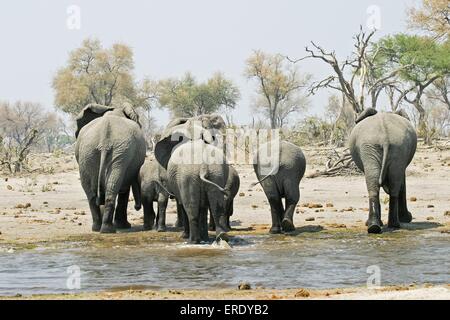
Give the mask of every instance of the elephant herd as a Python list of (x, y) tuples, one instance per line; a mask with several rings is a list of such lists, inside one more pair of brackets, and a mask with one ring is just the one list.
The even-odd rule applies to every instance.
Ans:
[[(140, 125), (138, 115), (132, 107), (112, 107), (89, 103), (76, 118), (77, 124), (75, 154), (79, 167), (81, 183), (87, 197), (93, 221), (92, 230), (104, 233), (113, 233), (118, 229), (124, 229), (132, 227), (127, 220), (127, 206), (131, 188), (137, 209), (144, 208), (144, 230), (166, 231), (166, 209), (169, 198), (175, 198), (177, 205), (177, 227), (183, 227), (182, 237), (194, 244), (209, 240), (208, 231), (215, 231), (217, 239), (228, 240), (227, 233), (230, 229), (230, 217), (233, 213), (233, 201), (240, 187), (239, 175), (235, 168), (228, 163), (223, 148), (219, 148), (216, 143), (226, 126), (220, 115), (205, 115), (189, 118), (176, 118), (168, 124), (154, 148), (154, 159), (146, 159), (146, 144)], [(369, 214), (367, 225), (369, 233), (380, 233), (382, 225), (379, 192), (381, 186), (390, 196), (388, 224), (389, 228), (400, 228), (400, 222), (409, 222), (413, 219), (407, 208), (406, 197), (405, 171), (415, 153), (417, 142), (416, 134), (410, 122), (400, 114), (379, 112), (373, 109), (366, 109), (356, 120), (356, 124), (349, 138), (349, 145), (352, 157), (358, 168), (364, 172), (369, 196)], [(299, 184), (305, 172), (306, 160), (302, 150), (294, 144), (279, 140), (275, 164), (268, 159), (269, 155), (258, 150), (267, 150), (268, 146), (263, 144), (258, 145), (253, 161), (254, 170), (258, 181), (253, 185), (260, 184), (269, 202), (272, 220), (271, 233), (291, 232), (295, 230), (293, 215), (300, 197)], [(153, 207), (153, 202), (157, 202), (157, 214)]]

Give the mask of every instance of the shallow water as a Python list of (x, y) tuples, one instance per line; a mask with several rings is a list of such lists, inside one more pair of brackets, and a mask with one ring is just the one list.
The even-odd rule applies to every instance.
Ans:
[(241, 281), (247, 281), (254, 287), (260, 286), (281, 289), (301, 287), (314, 288), (330, 288), (356, 286), (365, 286), (368, 277), (367, 266), (378, 265), (381, 271), (381, 285), (420, 283), (430, 283), (437, 284), (450, 282), (450, 235), (434, 231), (401, 231), (369, 236), (365, 233), (346, 232), (338, 233), (305, 233), (295, 236), (272, 235), (235, 237), (230, 242), (231, 247), (207, 244), (195, 246), (181, 243), (152, 242), (145, 245), (117, 245), (109, 248), (95, 247), (86, 242), (74, 242), (25, 250), (14, 251), (7, 248), (0, 248), (0, 295), (74, 292), (67, 288), (67, 268), (74, 265), (79, 267), (81, 272), (81, 289), (73, 291), (96, 291), (106, 289), (134, 287), (155, 289), (170, 288), (208, 289), (234, 287)]

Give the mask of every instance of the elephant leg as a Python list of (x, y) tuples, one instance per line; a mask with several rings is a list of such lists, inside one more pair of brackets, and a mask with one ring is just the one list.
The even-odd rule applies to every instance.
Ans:
[(185, 225), (184, 224), (185, 219), (182, 206), (178, 203), (178, 199), (177, 201), (177, 219), (175, 223), (175, 227), (177, 228), (181, 228)]
[(92, 231), (96, 232), (100, 231), (102, 223), (102, 218), (100, 208), (96, 203), (96, 197), (94, 197), (89, 200), (89, 205), (93, 221), (92, 230)]
[(162, 192), (160, 192), (158, 196), (158, 211), (157, 226), (157, 230), (158, 232), (162, 232), (166, 231), (166, 210), (168, 202), (168, 196)]
[(399, 200), (399, 204), (398, 213), (400, 222), (405, 223), (410, 223), (412, 220), (412, 215), (408, 210), (407, 206), (406, 189), (406, 178), (404, 178), (403, 181), (402, 187), (400, 191)]
[(131, 228), (131, 224), (127, 221), (127, 209), (130, 191), (129, 187), (128, 190), (124, 192), (119, 193), (114, 218), (114, 224), (115, 228), (120, 229), (127, 229)]
[(200, 229), (200, 204), (198, 203), (191, 203), (189, 204), (184, 206), (185, 211), (188, 218), (189, 230), (189, 242), (194, 244), (198, 244), (201, 242)]
[(399, 213), (399, 203), (400, 197), (399, 197), (402, 187), (404, 180), (404, 176), (400, 175), (398, 170), (391, 170), (389, 176), (389, 188), (390, 196), (389, 205), (388, 228), (400, 228)]
[(102, 225), (100, 231), (102, 233), (115, 233), (116, 229), (113, 224), (113, 220), (115, 208), (115, 204), (117, 197), (117, 193), (109, 193), (108, 191), (105, 197), (104, 213), (102, 219)]
[(368, 233), (373, 233), (378, 234), (382, 232), (381, 228), (383, 224), (381, 220), (381, 208), (379, 198), (380, 187), (379, 182), (380, 172), (381, 170), (378, 163), (370, 162), (364, 163), (366, 184), (369, 196), (369, 216), (366, 224), (368, 228)]
[(149, 195), (146, 195), (141, 197), (141, 199), (144, 211), (144, 227), (143, 225), (144, 230), (152, 230), (154, 224), (155, 218), (155, 214), (153, 206), (153, 197), (149, 197)]
[(233, 215), (234, 207), (234, 201), (232, 200), (227, 204), (226, 217), (226, 224), (228, 228), (229, 232), (232, 228), (231, 227), (230, 221), (230, 217)]
[(208, 206), (200, 206), (199, 215), (199, 221), (200, 235), (201, 241), (206, 242), (210, 241), (209, 240), (208, 229), (208, 220), (207, 222), (208, 214)]
[(209, 231), (215, 231), (216, 229), (216, 227), (214, 219), (212, 212), (210, 212), (209, 219), (209, 223), (208, 227)]
[(224, 204), (224, 196), (217, 190), (211, 191), (207, 192), (209, 207), (214, 219), (216, 227), (216, 237), (224, 240), (228, 242), (228, 235), (225, 233), (227, 232), (225, 211)]
[(188, 239), (189, 238), (190, 230), (189, 219), (183, 206), (177, 203), (178, 209), (180, 213), (180, 220), (184, 228), (182, 235), (183, 240), (184, 239)]
[(298, 183), (296, 186), (291, 184), (284, 187), (287, 193), (286, 197), (285, 210), (281, 225), (282, 225), (283, 231), (288, 232), (295, 231), (295, 227), (293, 223), (293, 217), (297, 203), (298, 203), (300, 195), (299, 194), (299, 190)]
[(268, 199), (271, 209), (272, 224), (271, 228), (269, 232), (272, 234), (276, 234), (281, 233), (282, 228), (281, 227), (281, 218), (284, 214), (283, 204), (282, 203), (281, 199), (277, 194), (276, 196), (272, 196), (268, 198)]

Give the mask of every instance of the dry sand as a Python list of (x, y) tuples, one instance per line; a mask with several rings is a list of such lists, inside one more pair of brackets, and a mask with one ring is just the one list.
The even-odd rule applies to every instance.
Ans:
[[(48, 173), (37, 173), (14, 177), (3, 174), (0, 183), (0, 246), (32, 248), (37, 244), (80, 239), (86, 239), (102, 242), (105, 238), (116, 243), (123, 241), (146, 241), (154, 239), (178, 241), (179, 233), (134, 232), (111, 235), (100, 235), (91, 232), (91, 218), (87, 202), (79, 181), (78, 169), (73, 155), (42, 155), (33, 160)], [(368, 199), (363, 176), (322, 177), (311, 179), (304, 178), (301, 184), (301, 198), (294, 220), (299, 232), (313, 228), (322, 228), (326, 230), (363, 230), (367, 214)], [(409, 230), (426, 229), (432, 228), (444, 233), (450, 233), (450, 150), (438, 151), (432, 148), (420, 147), (412, 164), (407, 171), (407, 190), (410, 210), (413, 214), (414, 219), (412, 224), (403, 224), (402, 228)], [(241, 190), (235, 200), (235, 209), (232, 219), (233, 225), (241, 230), (232, 233), (264, 233), (269, 231), (271, 219), (268, 202), (260, 186), (250, 188), (250, 184), (255, 181), (252, 165), (238, 165), (236, 167), (241, 177)], [(90, 294), (50, 296), (61, 298), (232, 298), (240, 299), (294, 298), (298, 290), (256, 290), (246, 291), (208, 290), (198, 291), (184, 290), (177, 294), (140, 290), (142, 291), (108, 292)], [(449, 288), (445, 283), (442, 287), (428, 288), (387, 288), (375, 291), (362, 289), (343, 289), (337, 294), (332, 294), (337, 290), (323, 291), (310, 291), (310, 298), (369, 298), (373, 299), (412, 298), (435, 298), (450, 299)], [(304, 148), (307, 159), (307, 174), (323, 168), (327, 151), (322, 148)], [(142, 225), (142, 211), (136, 213), (131, 202), (129, 208), (129, 218), (134, 230), (138, 231)], [(169, 225), (174, 223), (176, 217), (174, 202), (169, 202), (167, 221)], [(382, 192), (383, 221), (387, 220), (388, 197)]]

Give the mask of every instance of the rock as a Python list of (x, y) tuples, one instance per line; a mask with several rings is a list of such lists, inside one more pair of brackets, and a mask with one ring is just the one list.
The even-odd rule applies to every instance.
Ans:
[(450, 211), (446, 211), (444, 214), (444, 216), (450, 216)]
[(412, 202), (416, 202), (417, 200), (417, 198), (415, 197), (411, 197), (410, 200)]
[(432, 204), (428, 205), (427, 204), (427, 208), (434, 208), (434, 205), (430, 205)]
[(310, 218), (306, 218), (305, 221), (315, 221), (315, 218), (313, 217), (308, 217)]
[(258, 208), (258, 205), (253, 204), (250, 206), (254, 209)]
[(13, 187), (11, 185), (7, 185), (7, 190), (13, 190)]
[(82, 223), (80, 222), (79, 221), (78, 226), (82, 226)]
[(335, 207), (334, 206), (334, 204), (332, 203), (326, 203), (326, 207), (329, 208)]
[(315, 208), (323, 208), (323, 205), (321, 204), (313, 203), (309, 203), (308, 208), (312, 209)]
[(430, 216), (425, 219), (429, 221), (434, 220), (434, 218), (435, 217)]
[(247, 282), (240, 282), (238, 286), (238, 289), (241, 290), (251, 290), (251, 285)]
[(303, 289), (301, 289), (294, 294), (296, 295), (293, 295), (297, 298), (300, 297), (307, 298), (305, 297), (310, 297), (310, 292), (308, 290), (301, 288)]
[(241, 197), (244, 197), (246, 195), (244, 194), (246, 193), (243, 192), (239, 193), (240, 198)]

